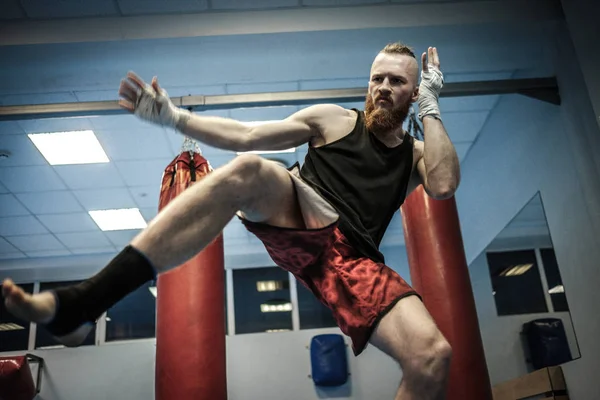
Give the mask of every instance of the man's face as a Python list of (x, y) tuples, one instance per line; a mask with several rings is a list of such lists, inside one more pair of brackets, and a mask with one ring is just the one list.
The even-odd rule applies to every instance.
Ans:
[(406, 118), (411, 104), (418, 99), (418, 64), (413, 57), (406, 55), (380, 53), (375, 59), (372, 65), (365, 109), (367, 128), (375, 133), (386, 133), (400, 127)]

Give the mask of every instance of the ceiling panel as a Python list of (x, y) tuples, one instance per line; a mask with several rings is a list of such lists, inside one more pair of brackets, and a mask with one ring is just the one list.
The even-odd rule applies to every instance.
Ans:
[(112, 245), (104, 233), (98, 230), (94, 232), (59, 233), (55, 235), (69, 250), (92, 248), (103, 248), (112, 247)]
[(14, 195), (10, 194), (0, 194), (0, 217), (19, 216), (30, 215), (30, 213), (17, 199)]
[(32, 251), (53, 250), (66, 250), (63, 244), (58, 241), (54, 235), (50, 234), (31, 234), (33, 235), (17, 236), (9, 236), (5, 238), (18, 249), (24, 252)]
[(70, 213), (84, 211), (81, 205), (71, 191), (64, 190), (66, 191), (51, 191), (39, 193), (21, 193), (15, 194), (19, 201), (29, 209), (33, 214), (51, 214)]
[(157, 126), (149, 126), (142, 129), (128, 130), (123, 129), (115, 130), (95, 130), (96, 136), (110, 159), (115, 161), (157, 158), (167, 158), (173, 156), (169, 143), (166, 138), (164, 128)]
[(96, 0), (92, 1), (70, 0), (20, 0), (23, 7), (29, 17), (36, 19), (63, 18), (101, 16), (115, 16), (119, 15), (118, 11), (113, 0)]
[[(184, 86), (173, 86), (163, 87), (167, 90), (169, 97), (204, 95), (202, 96), (223, 95), (227, 94), (226, 85), (188, 85)], [(159, 76), (159, 82), (162, 86), (162, 81)], [(169, 78), (165, 77), (167, 79)]]
[(2, 194), (9, 193), (8, 189), (0, 182), (0, 194)]
[(74, 190), (73, 194), (79, 201), (86, 211), (108, 209), (131, 208), (137, 207), (137, 205), (127, 188), (121, 188), (94, 189), (82, 190)]
[(33, 235), (37, 234), (48, 233), (48, 230), (33, 216), (19, 216), (17, 217), (10, 217), (0, 218), (0, 236)]
[(56, 233), (78, 232), (95, 231), (99, 229), (94, 221), (88, 213), (71, 213), (69, 214), (60, 214), (38, 215), (37, 217), (43, 225), (47, 227), (51, 232)]
[(77, 255), (81, 255), (104, 254), (113, 254), (118, 250), (114, 247), (116, 246), (109, 246), (102, 247), (84, 248), (77, 248), (71, 249), (71, 253)]
[(131, 114), (119, 114), (121, 115), (97, 116), (87, 118), (90, 124), (90, 128), (93, 130), (98, 130), (105, 131), (109, 130), (122, 131), (134, 131), (155, 128), (157, 125), (145, 121)]
[(152, 220), (157, 216), (158, 212), (158, 203), (157, 201), (157, 205), (152, 207), (146, 207), (140, 208), (140, 212), (142, 216), (146, 222), (150, 222)]
[(104, 233), (108, 238), (112, 244), (116, 246), (117, 248), (121, 248), (129, 244), (134, 237), (141, 231), (139, 230), (124, 230), (120, 231), (108, 231)]
[(160, 185), (164, 171), (173, 159), (171, 158), (165, 158), (163, 159), (140, 160), (132, 161), (116, 161), (114, 164), (123, 178), (124, 183), (128, 186), (145, 186)]
[(88, 130), (93, 127), (89, 118), (75, 117), (70, 118), (56, 118), (40, 119), (22, 120), (17, 122), (26, 133), (45, 133), (69, 131)]
[(152, 185), (129, 187), (128, 189), (138, 208), (158, 208), (159, 201), (159, 197), (161, 188), (160, 182), (157, 181), (156, 183)]
[(133, 0), (116, 0), (123, 15), (163, 14), (188, 13), (202, 12), (208, 9), (208, 0)]
[(337, 79), (315, 80), (303, 80), (299, 82), (299, 90), (317, 90), (332, 89), (355, 88), (365, 88), (365, 94), (369, 79), (368, 74), (367, 76), (354, 78)]
[(77, 102), (76, 96), (71, 92), (62, 92), (58, 93), (46, 93), (22, 94), (0, 95), (0, 104), (5, 105), (29, 105), (42, 104), (65, 103)]
[(113, 163), (103, 163), (101, 164), (69, 165), (53, 167), (56, 172), (70, 189), (85, 189), (112, 188), (124, 186), (124, 182), (117, 169)]
[(226, 84), (227, 93), (232, 94), (262, 93), (293, 91), (299, 90), (299, 86), (298, 82), (295, 81), (279, 82), (255, 83), (233, 84)]
[(34, 258), (56, 257), (61, 256), (67, 256), (73, 254), (68, 250), (43, 250), (41, 251), (28, 251), (24, 253), (29, 257)]
[(19, 251), (10, 243), (4, 239), (0, 237), (0, 254), (4, 254), (15, 253)]
[[(20, 125), (18, 121), (0, 121), (0, 135), (17, 134), (24, 134), (25, 132), (21, 126)], [(1, 143), (4, 143), (5, 138), (3, 138)]]
[(0, 180), (12, 193), (29, 192), (36, 192), (60, 190), (66, 189), (65, 185), (59, 176), (51, 166), (31, 166), (29, 167), (22, 167), (0, 168)]
[(26, 166), (37, 165), (47, 165), (49, 164), (26, 134), (15, 134), (13, 135), (8, 135), (0, 136), (0, 150), (8, 151), (11, 154), (6, 158), (0, 159), (0, 167)]

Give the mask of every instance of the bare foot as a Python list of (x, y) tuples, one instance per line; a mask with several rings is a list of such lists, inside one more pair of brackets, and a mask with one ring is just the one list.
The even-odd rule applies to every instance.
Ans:
[(18, 318), (24, 320), (44, 324), (52, 320), (56, 310), (56, 304), (54, 296), (49, 292), (43, 292), (38, 294), (32, 295), (25, 292), (10, 279), (5, 279), (2, 285), (2, 293), (5, 299), (5, 305), (9, 312)]
[[(2, 293), (5, 298), (5, 304), (9, 312), (15, 316), (23, 320), (42, 324), (46, 324), (51, 321), (56, 312), (56, 300), (54, 296), (51, 292), (47, 291), (32, 295), (25, 292), (10, 279), (6, 279), (2, 285)], [(94, 324), (83, 324), (72, 332), (64, 336), (55, 336), (56, 340), (68, 347), (77, 347), (83, 342), (89, 333), (94, 328)]]

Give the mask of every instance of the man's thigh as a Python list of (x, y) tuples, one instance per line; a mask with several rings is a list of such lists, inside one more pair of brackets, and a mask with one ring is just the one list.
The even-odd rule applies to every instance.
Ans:
[(427, 353), (441, 340), (445, 340), (430, 314), (418, 296), (412, 295), (401, 299), (395, 305), (381, 320), (371, 335), (370, 343), (399, 362), (401, 366), (406, 364), (410, 360)]
[(243, 157), (246, 159), (239, 163), (243, 169), (244, 164), (255, 163), (261, 164), (252, 168), (257, 173), (252, 178), (255, 183), (250, 189), (255, 192), (250, 196), (251, 200), (239, 211), (243, 218), (253, 222), (258, 222), (280, 227), (288, 228), (303, 229), (304, 224), (297, 197), (294, 184), (288, 171), (282, 166), (272, 161), (252, 155)]

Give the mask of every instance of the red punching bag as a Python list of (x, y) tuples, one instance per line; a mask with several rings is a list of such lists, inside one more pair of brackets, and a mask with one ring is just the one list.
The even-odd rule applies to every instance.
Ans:
[(436, 200), (427, 195), (420, 185), (406, 200), (401, 208), (404, 227), (406, 247), (408, 257), (412, 286), (421, 294), (424, 304), (453, 349), (447, 395), (447, 400), (492, 400), (491, 385), (487, 368), (475, 305), (462, 238), (456, 205), (454, 197), (444, 200)]
[[(224, 293), (225, 280), (223, 239), (221, 234), (202, 251), (183, 265), (159, 275), (157, 285), (156, 373), (155, 390), (155, 400), (181, 400), (185, 399), (206, 400), (223, 400), (227, 399)], [(199, 152), (183, 151), (165, 168), (161, 188), (159, 210), (194, 183), (200, 180), (211, 171), (209, 163)]]

